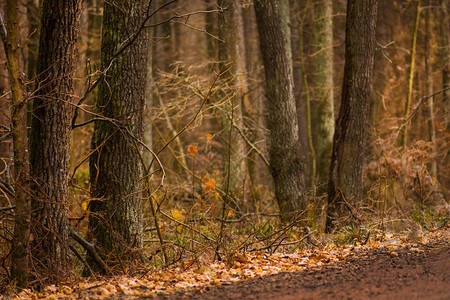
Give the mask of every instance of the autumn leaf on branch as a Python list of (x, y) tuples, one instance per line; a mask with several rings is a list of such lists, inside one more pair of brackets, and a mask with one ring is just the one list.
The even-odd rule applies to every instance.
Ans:
[(215, 180), (210, 178), (209, 175), (205, 175), (203, 178), (202, 183), (203, 189), (205, 193), (209, 191), (214, 191), (215, 189)]
[(189, 146), (188, 147), (188, 152), (191, 156), (195, 156), (198, 150), (197, 151), (197, 146), (195, 145), (191, 145)]

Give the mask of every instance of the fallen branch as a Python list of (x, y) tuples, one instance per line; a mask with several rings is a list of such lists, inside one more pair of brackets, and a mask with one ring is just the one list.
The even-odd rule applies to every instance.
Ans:
[(85, 266), (93, 277), (97, 280), (99, 280), (98, 279), (92, 269), (89, 265), (85, 259), (77, 250), (73, 245), (69, 245), (70, 250), (74, 253), (77, 257)]
[(101, 259), (96, 250), (94, 244), (90, 243), (87, 241), (70, 227), (69, 228), (69, 235), (77, 242), (90, 254), (94, 261), (95, 261), (105, 274), (110, 275), (114, 274), (112, 272), (105, 262)]

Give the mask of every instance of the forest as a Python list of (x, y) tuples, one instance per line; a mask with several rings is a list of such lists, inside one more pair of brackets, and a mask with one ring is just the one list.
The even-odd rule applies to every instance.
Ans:
[[(449, 228), (450, 148), (450, 32), (447, 0), (198, 0), (0, 0), (0, 245), (0, 292), (9, 295), (61, 292), (61, 283), (97, 282), (101, 278), (145, 278), (177, 268), (203, 270), (209, 265), (221, 264), (226, 272), (245, 272), (243, 265), (265, 253), (284, 259), (307, 252), (316, 261), (330, 261), (333, 249), (388, 244), (387, 239), (412, 243)], [(125, 293), (125, 288), (117, 283), (113, 293)], [(211, 275), (212, 283), (220, 279)]]

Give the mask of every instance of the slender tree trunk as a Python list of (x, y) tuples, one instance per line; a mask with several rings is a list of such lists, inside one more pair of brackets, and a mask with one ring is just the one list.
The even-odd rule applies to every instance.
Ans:
[[(416, 52), (417, 36), (419, 26), (420, 16), (420, 0), (417, 0), (416, 11), (416, 15), (414, 24), (412, 40), (411, 39), (410, 60), (410, 67), (408, 77), (408, 86), (407, 97), (405, 103), (404, 116), (404, 120), (406, 120), (410, 113), (412, 96), (413, 92), (414, 83), (415, 61)], [(404, 149), (407, 145), (408, 124), (406, 124), (401, 131), (400, 136), (400, 146)]]
[(334, 135), (328, 189), (328, 211), (325, 230), (330, 231), (334, 225), (332, 221), (337, 219), (343, 213), (344, 209), (351, 209), (351, 205), (361, 199), (362, 193), (362, 175), (364, 160), (364, 153), (368, 137), (368, 121), (369, 117), (375, 45), (375, 35), (377, 11), (377, 0), (349, 0), (347, 6), (344, 79), (341, 105)]
[(119, 55), (115, 55), (120, 46), (136, 32), (144, 20), (147, 7), (147, 1), (124, 1), (113, 3), (104, 1), (101, 55), (101, 70), (108, 69), (107, 75), (100, 85), (96, 103), (96, 109), (99, 114), (113, 121), (95, 121), (91, 148), (95, 151), (90, 158), (90, 176), (92, 200), (89, 205), (90, 214), (89, 221), (89, 227), (90, 237), (99, 248), (102, 255), (108, 259), (109, 263), (114, 264), (114, 260), (132, 260), (133, 256), (123, 257), (124, 252), (133, 248), (142, 246), (143, 223), (142, 208), (142, 177), (143, 173), (140, 156), (142, 148), (136, 140), (143, 141), (143, 119), (145, 107), (145, 99), (148, 51), (148, 40), (146, 30), (142, 31), (133, 43)]
[[(205, 31), (212, 35), (217, 36), (217, 17), (216, 13), (206, 13), (205, 16)], [(207, 50), (207, 57), (212, 60), (214, 60), (218, 57), (217, 52), (218, 44), (216, 39), (208, 35), (206, 36)], [(217, 9), (217, 0), (205, 0), (205, 4), (208, 11)]]
[[(28, 80), (36, 81), (35, 80), (37, 65), (37, 61), (39, 46), (40, 25), (40, 21), (42, 6), (42, 1), (36, 0), (27, 0), (26, 4), (27, 14), (28, 36), (26, 44), (27, 48), (26, 71)], [(32, 121), (32, 114), (27, 114), (27, 123), (29, 127), (31, 127)], [(27, 89), (30, 93), (35, 90), (34, 84), (27, 84)], [(30, 111), (32, 110), (33, 101), (27, 101), (27, 110)]]
[[(441, 8), (442, 20), (441, 20), (442, 50), (443, 67), (442, 72), (442, 84), (444, 89), (450, 87), (450, 30), (448, 14), (448, 0), (441, 0)], [(445, 115), (445, 125), (448, 131), (450, 128), (450, 90), (445, 90), (443, 98), (443, 103)]]
[[(234, 199), (238, 199), (242, 196), (244, 178), (246, 174), (245, 155), (245, 146), (244, 141), (234, 126), (234, 124), (243, 130), (242, 107), (242, 98), (244, 95), (239, 87), (240, 72), (239, 33), (242, 33), (238, 27), (239, 21), (238, 19), (239, 9), (237, 0), (219, 0), (219, 6), (225, 8), (225, 12), (219, 14), (218, 29), (219, 38), (224, 42), (219, 42), (218, 50), (219, 60), (219, 69), (223, 74), (221, 80), (225, 82), (223, 93), (221, 93), (220, 101), (226, 101), (222, 108), (221, 124), (224, 167), (224, 185), (223, 189)], [(236, 204), (232, 206), (234, 210), (238, 208)]]
[(284, 221), (291, 219), (299, 209), (305, 209), (305, 193), (304, 164), (300, 151), (296, 109), (293, 91), (293, 86), (287, 52), (286, 43), (282, 29), (282, 23), (277, 0), (256, 0), (254, 2), (259, 34), (261, 51), (263, 58), (266, 80), (266, 92), (268, 112), (267, 125), (269, 132), (269, 149), (270, 169), (275, 185), (275, 195)]
[[(247, 96), (243, 98), (243, 112), (247, 137), (252, 144), (257, 145), (261, 137), (260, 133), (258, 129), (262, 127), (262, 101), (263, 89), (261, 83), (264, 79), (261, 70), (262, 61), (260, 53), (259, 40), (256, 22), (255, 12), (253, 8), (253, 4), (249, 4), (241, 9), (242, 17), (242, 25), (240, 26), (243, 30), (243, 45), (242, 49), (245, 49), (245, 58), (246, 76), (248, 87)], [(247, 164), (253, 198), (253, 207), (256, 212), (259, 206), (259, 196), (256, 192), (255, 187), (265, 176), (260, 167), (261, 163), (258, 157), (258, 153), (254, 149), (250, 149), (247, 158)]]
[(101, 37), (102, 15), (102, 0), (87, 0), (88, 14), (88, 23), (87, 28), (88, 30), (87, 35), (88, 41), (87, 45), (86, 56), (92, 66), (90, 72), (94, 72), (95, 70), (99, 68), (100, 58), (100, 49), (98, 41), (99, 41)]
[[(155, 84), (153, 76), (153, 62), (154, 48), (148, 44), (147, 65), (147, 76), (145, 90), (145, 102), (144, 125), (144, 142), (146, 146), (152, 149), (153, 145), (153, 129), (151, 117), (152, 117), (151, 113), (154, 105), (154, 88)], [(149, 165), (153, 159), (153, 155), (146, 150), (144, 156), (145, 160), (145, 164)], [(153, 33), (155, 28), (152, 28), (149, 32), (149, 40), (151, 39), (150, 32)]]
[(36, 73), (38, 49), (39, 43), (39, 20), (40, 12), (39, 5), (37, 0), (27, 0), (27, 11), (28, 31), (28, 35), (27, 46), (28, 50), (27, 57), (27, 74), (28, 78), (33, 79)]
[(317, 159), (317, 174), (319, 178), (319, 183), (324, 183), (328, 176), (335, 122), (334, 111), (333, 82), (333, 34), (332, 11), (332, 0), (316, 0), (314, 8), (315, 21), (314, 28), (314, 34), (315, 54), (314, 58), (315, 64), (315, 97), (317, 105), (316, 111), (317, 115), (316, 121), (317, 133), (316, 143)]
[(77, 42), (79, 30), (79, 20), (81, 12), (81, 0), (64, 0), (52, 1), (48, 0), (43, 2), (43, 7), (37, 68), (36, 92), (33, 104), (33, 112), (30, 153), (31, 175), (34, 182), (32, 186), (34, 196), (33, 207), (33, 219), (35, 226), (34, 254), (40, 259), (34, 263), (41, 263), (43, 267), (54, 272), (53, 276), (59, 276), (68, 270), (67, 260), (68, 238), (68, 206), (71, 123), (74, 109), (73, 102), (74, 76), (77, 51)]
[[(430, 9), (429, 7), (426, 11), (425, 30), (426, 30), (425, 37), (425, 63), (426, 71), (425, 69), (426, 77), (426, 95), (431, 95), (433, 92), (433, 78), (432, 65), (431, 61), (433, 60), (432, 41), (431, 43), (432, 31), (431, 27), (432, 17), (432, 13), (431, 9), (432, 5), (432, 1), (430, 0), (428, 1)], [(428, 99), (428, 109), (429, 113), (428, 126), (429, 140), (432, 146), (431, 161), (431, 175), (435, 178), (437, 178), (437, 171), (436, 150), (437, 147), (436, 142), (435, 114), (434, 111), (434, 98)]]
[(28, 281), (29, 271), (29, 254), (31, 203), (29, 195), (29, 160), (27, 152), (28, 147), (27, 138), (27, 106), (24, 97), (25, 88), (23, 83), (24, 79), (21, 73), (18, 59), (19, 49), (19, 6), (17, 0), (8, 0), (6, 3), (6, 33), (3, 21), (0, 14), (1, 37), (4, 42), (7, 62), (8, 76), (11, 93), (11, 111), (13, 146), (14, 156), (14, 166), (15, 180), (14, 184), (15, 192), (15, 223), (11, 252), (11, 279), (16, 280), (19, 287), (26, 287)]
[[(309, 186), (313, 187), (316, 183), (317, 165), (316, 153), (313, 142), (312, 133), (311, 108), (311, 103), (309, 87), (305, 64), (306, 60), (306, 56), (303, 52), (304, 46), (304, 39), (303, 30), (304, 22), (306, 18), (306, 13), (309, 9), (309, 0), (307, 0), (305, 4), (304, 10), (299, 17), (298, 31), (299, 33), (299, 51), (300, 59), (299, 63), (301, 72), (301, 78), (302, 86), (304, 97), (304, 104), (305, 108), (302, 116), (306, 121), (306, 139), (308, 147), (309, 153)], [(302, 99), (301, 95), (298, 96)]]
[[(236, 18), (237, 30), (236, 34), (237, 50), (237, 81), (239, 93), (237, 95), (241, 97), (238, 100), (241, 107), (239, 111), (240, 115), (238, 116), (240, 120), (238, 120), (237, 125), (241, 127), (241, 132), (247, 133), (253, 130), (245, 125), (244, 119), (245, 111), (251, 104), (250, 101), (249, 77), (248, 72), (245, 37), (243, 9), (241, 1), (237, 0), (236, 7)], [(243, 138), (239, 133), (239, 138), (243, 144), (242, 150), (244, 151), (243, 157), (244, 161), (243, 168), (244, 172), (243, 176), (243, 180), (241, 180), (241, 194), (243, 191), (242, 199), (245, 203), (245, 208), (250, 208), (253, 206), (247, 204), (247, 185), (243, 186), (243, 184), (249, 180), (246, 179), (251, 178), (249, 174), (249, 160), (253, 158), (249, 155), (245, 157), (245, 153), (249, 153), (249, 145), (245, 144)], [(248, 135), (246, 135), (247, 139)]]

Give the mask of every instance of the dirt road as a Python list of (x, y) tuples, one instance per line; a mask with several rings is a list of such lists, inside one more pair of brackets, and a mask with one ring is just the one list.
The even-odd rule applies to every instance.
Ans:
[(293, 273), (282, 273), (274, 275), (254, 278), (226, 285), (204, 287), (171, 295), (159, 295), (156, 299), (276, 299), (283, 300), (306, 299), (444, 299), (450, 299), (450, 243), (447, 241), (394, 251), (386, 249), (366, 252), (358, 255), (343, 262)]

